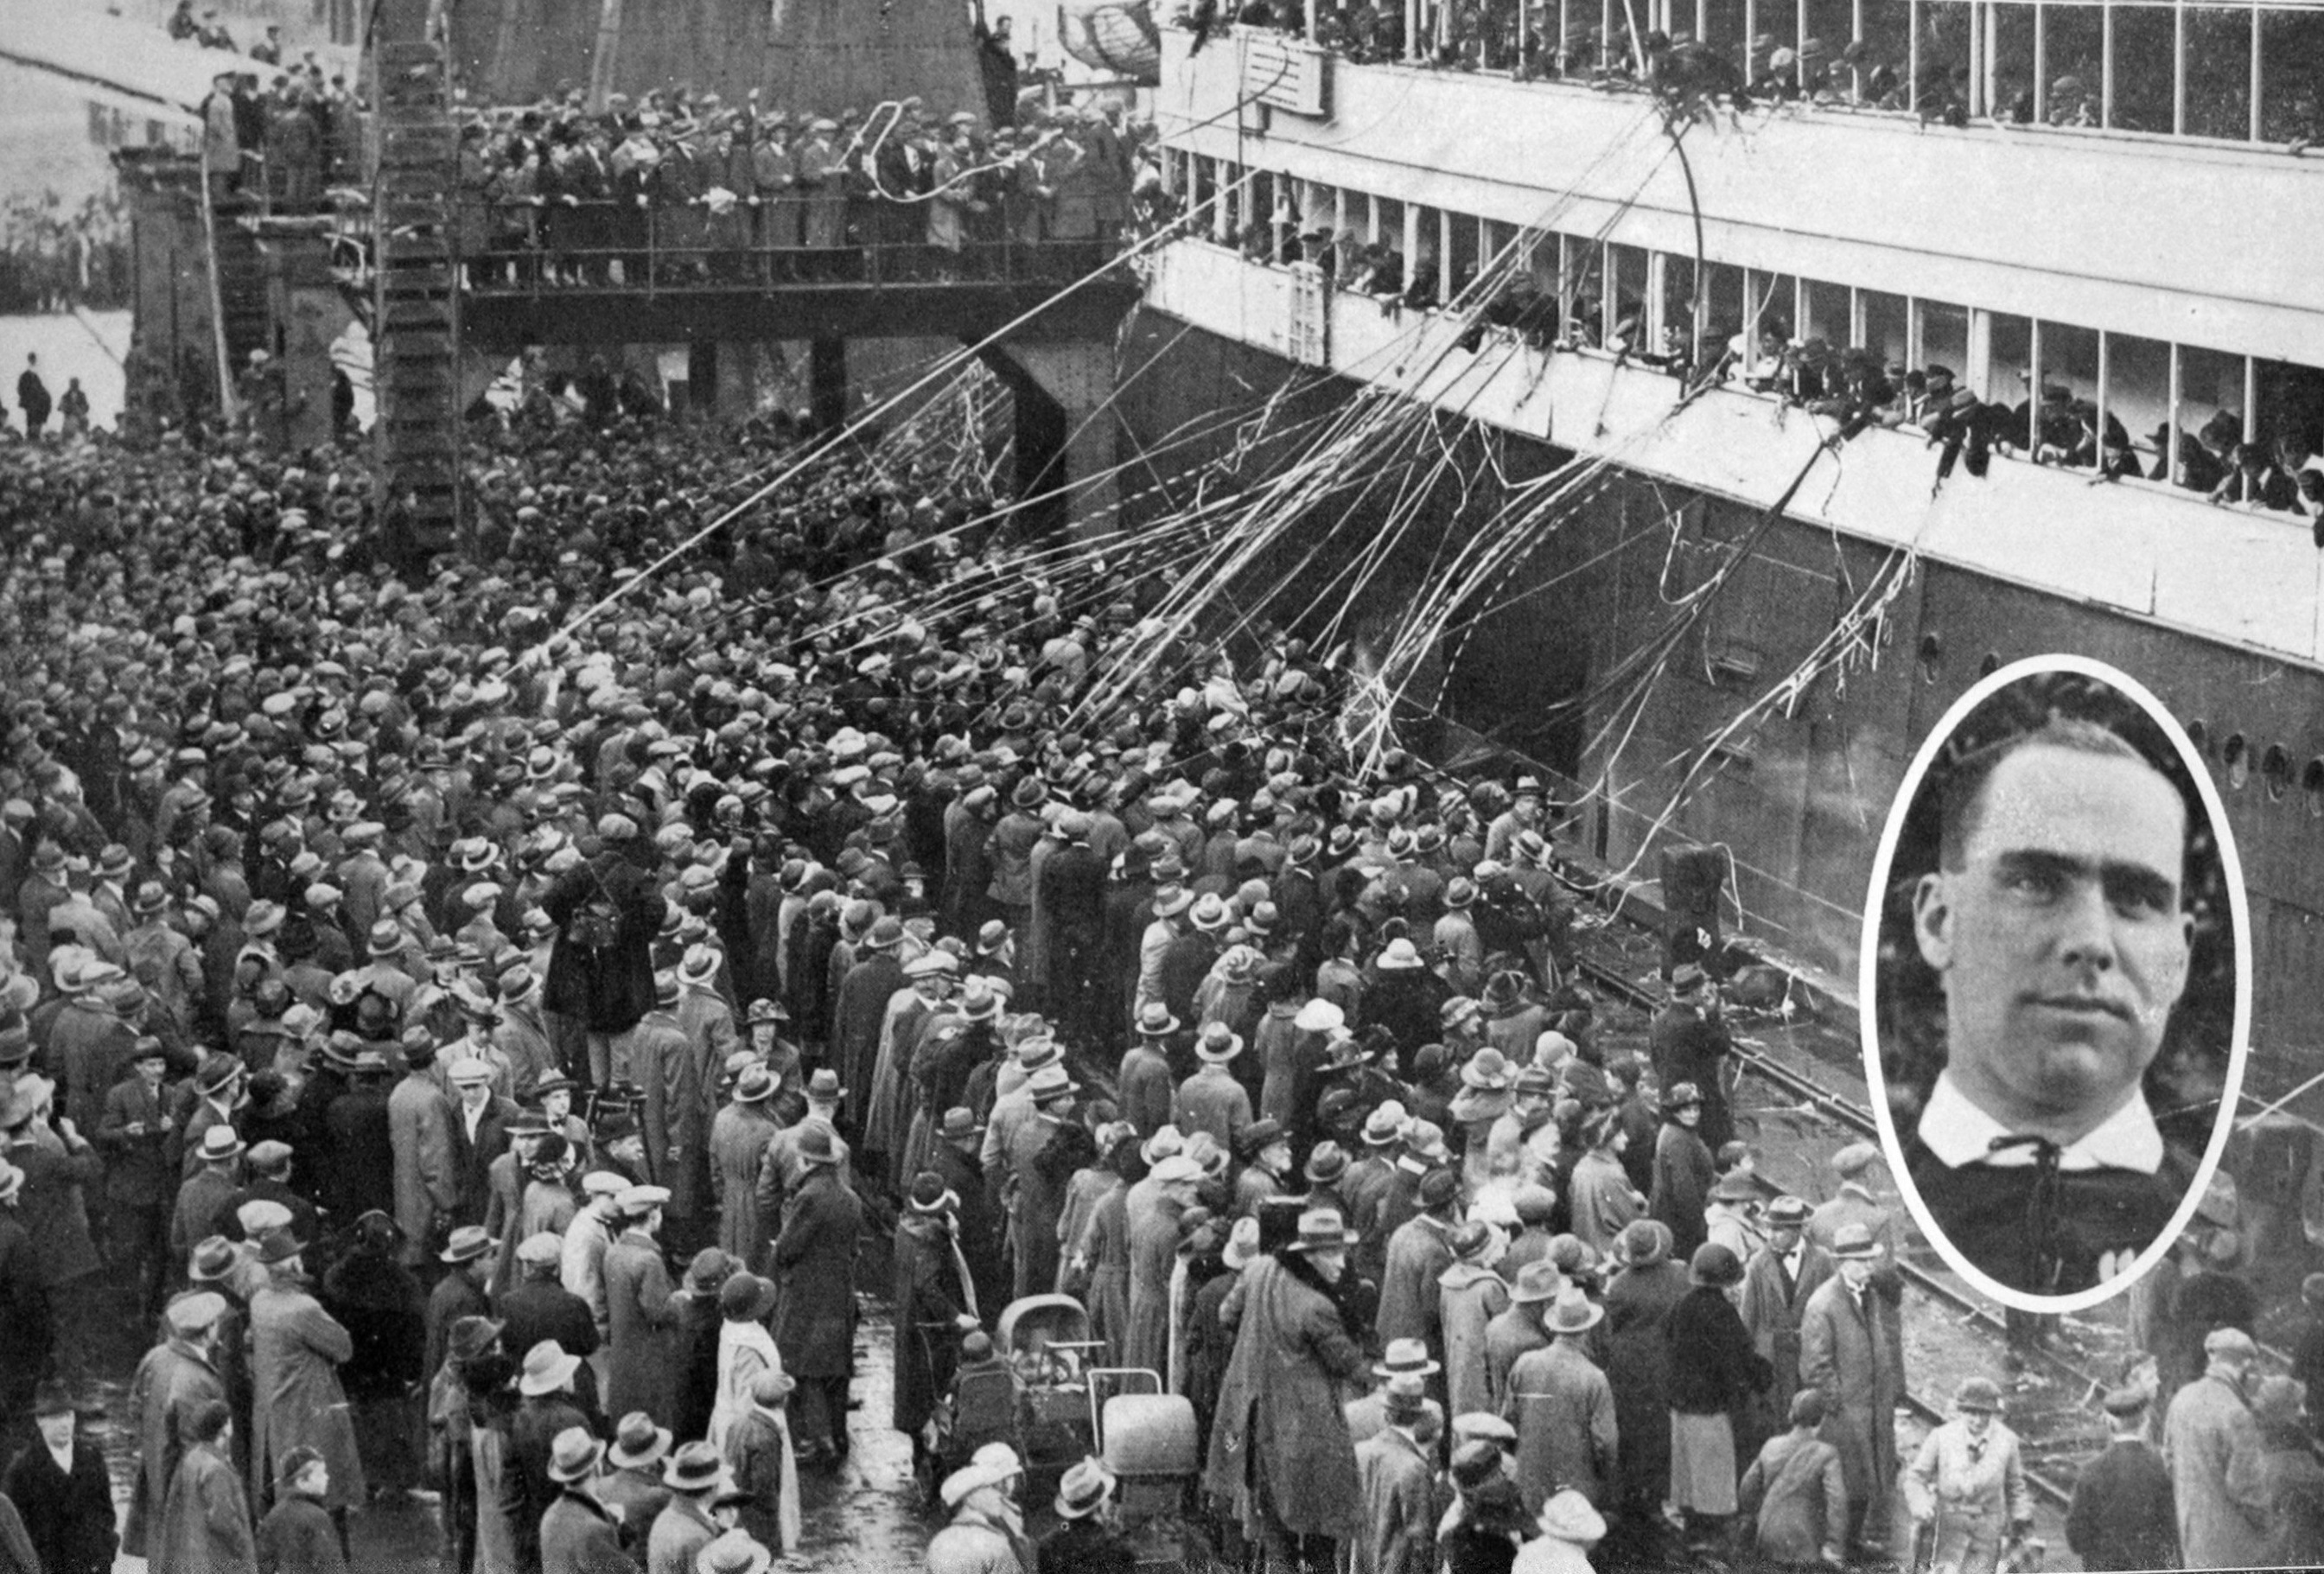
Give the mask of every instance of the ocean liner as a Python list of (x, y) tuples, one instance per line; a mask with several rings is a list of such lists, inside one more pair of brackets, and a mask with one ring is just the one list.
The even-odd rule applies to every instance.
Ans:
[[(1649, 876), (1664, 847), (1707, 847), (1729, 869), (1727, 916), (1793, 957), (1852, 979), (1884, 812), (1919, 744), (1955, 698), (2005, 662), (2066, 651), (2111, 662), (2155, 691), (2197, 743), (2226, 802), (2249, 893), (2256, 986), (2246, 1108), (2288, 1095), (2312, 1075), (2324, 1000), (2324, 576), (2302, 481), (2324, 412), (2324, 283), (2300, 243), (2324, 214), (2324, 169), (2304, 156), (2324, 13), (2310, 7), (1732, 0), (1440, 10), (1415, 0), (1404, 14), (1283, 13), (1165, 28), (1157, 101), (1167, 182), (1194, 217), (1153, 262), (1120, 366), (1125, 449), (1154, 456), (1137, 508), (1184, 510), (1194, 477), (1309, 464), (1333, 440), (1342, 473), (1230, 588), (1248, 610), (1391, 667), (1407, 717), (1535, 763), (1567, 783), (1578, 847)], [(1368, 462), (1364, 406), (1433, 412)], [(2230, 479), (2242, 454), (2268, 481)]]

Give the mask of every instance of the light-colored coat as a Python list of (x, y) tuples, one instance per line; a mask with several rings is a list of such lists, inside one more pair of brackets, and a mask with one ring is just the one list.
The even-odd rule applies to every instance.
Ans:
[(609, 1378), (604, 1410), (614, 1417), (642, 1410), (653, 1415), (658, 1424), (669, 1424), (674, 1411), (678, 1366), (675, 1332), (680, 1315), (659, 1244), (646, 1232), (632, 1229), (624, 1231), (605, 1251), (602, 1270), (608, 1315)]
[(761, 1173), (770, 1141), (780, 1128), (762, 1101), (748, 1104), (730, 1103), (720, 1109), (713, 1122), (709, 1140), (720, 1204), (718, 1244), (720, 1249), (747, 1264), (757, 1263), (771, 1235), (759, 1215), (757, 1197)]
[(140, 1470), (134, 1481), (122, 1549), (132, 1555), (152, 1557), (148, 1545), (157, 1539), (175, 1471), (184, 1454), (183, 1426), (193, 1412), (209, 1401), (226, 1402), (227, 1396), (221, 1378), (208, 1358), (182, 1341), (173, 1339), (150, 1350), (139, 1362), (130, 1390), (129, 1404), (138, 1430)]
[(428, 1247), (433, 1221), (439, 1212), (448, 1214), (457, 1202), (457, 1184), (453, 1161), (452, 1106), (434, 1079), (425, 1073), (412, 1073), (401, 1079), (390, 1093), (388, 1107), (390, 1134), (395, 1161), (394, 1212), (404, 1236), (403, 1261), (420, 1262)]
[(1456, 1416), (1491, 1410), (1495, 1396), (1488, 1359), (1489, 1325), (1510, 1306), (1509, 1288), (1495, 1272), (1473, 1263), (1455, 1263), (1439, 1276), (1440, 1315), (1443, 1344), (1443, 1365), (1451, 1413)]
[(1875, 1287), (1866, 1289), (1860, 1312), (1842, 1277), (1835, 1275), (1809, 1297), (1802, 1319), (1800, 1381), (1823, 1393), (1827, 1414), (1820, 1435), (1840, 1451), (1853, 1514), (1857, 1505), (1865, 1507), (1865, 1523), (1876, 1527), (1886, 1524), (1881, 1515), (1896, 1473), (1894, 1412), (1904, 1392), (1901, 1336), (1896, 1310)]
[(1571, 1486), (1601, 1507), (1614, 1501), (1619, 1435), (1612, 1390), (1605, 1375), (1572, 1341), (1562, 1340), (1517, 1358), (1499, 1414), (1517, 1430), (1517, 1477), (1527, 1514), (1538, 1514), (1541, 1505), (1561, 1486)]
[(1434, 1574), (1436, 1560), (1434, 1551), (1434, 1473), (1429, 1460), (1407, 1433), (1389, 1426), (1356, 1448), (1356, 1462), (1364, 1505), (1364, 1526), (1349, 1548), (1351, 1574)]
[(2183, 1565), (2189, 1569), (2252, 1567), (2266, 1562), (2269, 1550), (2269, 1521), (2262, 1476), (2263, 1445), (2258, 1427), (2244, 1397), (2220, 1376), (2209, 1374), (2183, 1386), (2171, 1401), (2164, 1429), (2164, 1455), (2172, 1477)]
[(1989, 1423), (1983, 1439), (1974, 1439), (1959, 1417), (1934, 1428), (1923, 1440), (1902, 1481), (1908, 1507), (1916, 1520), (1935, 1517), (1936, 1531), (1932, 1560), (1933, 1568), (1956, 1569), (1959, 1574), (1996, 1574), (2011, 1525), (2032, 1521), (2034, 1513), (2015, 1436), (1997, 1419)]
[(338, 1367), (354, 1355), (352, 1337), (296, 1279), (277, 1278), (251, 1297), (250, 1319), (254, 1385), (252, 1458), (254, 1470), (263, 1469), (267, 1481), (277, 1477), (277, 1462), (292, 1449), (308, 1446), (322, 1453), (331, 1482), (326, 1507), (357, 1508), (368, 1503), (364, 1475)]

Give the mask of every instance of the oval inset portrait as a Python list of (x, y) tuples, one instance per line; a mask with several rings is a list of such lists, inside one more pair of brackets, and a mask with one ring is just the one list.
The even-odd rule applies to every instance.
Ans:
[(2187, 735), (2136, 681), (2104, 664), (2063, 655), (2019, 662), (1988, 675), (1955, 704), (1922, 747), (1892, 808), (1873, 871), (1861, 983), (1868, 1074), (1890, 1163), (1916, 1220), (1949, 1264), (1978, 1289), (2019, 1309), (2061, 1312), (2118, 1292), (2164, 1253), (2193, 1216), (2227, 1143), (2244, 1066), (2250, 1000), (2249, 929), (2240, 871), (2218, 793)]

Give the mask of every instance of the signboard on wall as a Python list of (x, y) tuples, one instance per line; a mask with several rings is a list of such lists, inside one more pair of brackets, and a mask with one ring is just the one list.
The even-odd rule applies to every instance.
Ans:
[(1329, 117), (1328, 88), (1329, 55), (1297, 36), (1260, 29), (1244, 29), (1240, 34), (1243, 51), (1241, 93), (1246, 100), (1264, 104), (1278, 111), (1318, 118)]

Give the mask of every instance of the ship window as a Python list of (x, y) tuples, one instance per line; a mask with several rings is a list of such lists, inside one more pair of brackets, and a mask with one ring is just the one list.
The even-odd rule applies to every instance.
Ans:
[(2255, 383), (2257, 394), (2255, 428), (2264, 441), (2297, 445), (2298, 454), (2291, 457), (2292, 468), (2305, 462), (2298, 455), (2314, 456), (2324, 438), (2324, 371), (2282, 362), (2261, 362), (2256, 368)]
[[(2015, 411), (2033, 397), (2031, 379), (2033, 353), (2031, 319), (2013, 314), (1996, 312), (1986, 314), (1990, 324), (1986, 382), (1979, 394), (1987, 402)], [(2019, 449), (2027, 446), (2029, 427), (2024, 421), (2007, 427), (2005, 440)]]
[(1447, 226), (1452, 287), (1455, 292), (1465, 291), (1477, 275), (1480, 265), (1479, 220), (1468, 215), (1452, 214)]
[(2247, 745), (2242, 734), (2230, 735), (2222, 746), (2221, 760), (2230, 788), (2240, 790), (2247, 783), (2250, 766)]
[[(1833, 76), (1841, 76), (1840, 87), (1845, 85), (1845, 75), (1833, 70), (1834, 64), (1852, 37), (1852, 0), (1798, 0), (1797, 25), (1803, 69), (1823, 69), (1829, 80)], [(1761, 28), (1775, 31), (1781, 44), (1794, 42), (1785, 36), (1788, 7), (1762, 5)]]
[(2189, 6), (2184, 10), (2186, 30), (2183, 132), (2187, 134), (2236, 140), (2250, 138), (2251, 7)]
[(2001, 658), (1997, 652), (1987, 652), (1979, 662), (1978, 675), (1980, 679), (1990, 676), (1998, 670), (2001, 664)]
[(1908, 362), (1908, 302), (1905, 297), (1869, 289), (1858, 292), (1858, 304), (1863, 325), (1862, 344), (1878, 356), (1884, 366)]
[(1648, 253), (1636, 246), (1610, 243), (1606, 249), (1609, 290), (1603, 343), (1608, 349), (1618, 348), (1618, 342), (1634, 347), (1643, 347)]
[(1847, 286), (1810, 280), (1802, 292), (1803, 312), (1801, 337), (1811, 339), (1820, 338), (1837, 351), (1853, 344), (1850, 292)]
[(1998, 121), (2009, 124), (2026, 124), (2034, 120), (2036, 6), (2007, 4), (1989, 6), (1991, 57), (1987, 63), (1987, 113)]
[(2317, 139), (2324, 123), (2319, 123), (2318, 83), (2324, 82), (2324, 11), (2303, 6), (2296, 9), (2270, 9), (2262, 13), (2262, 47), (2264, 76), (2262, 93), (2261, 134), (2263, 140), (2277, 143)]
[(1919, 671), (1924, 682), (1934, 684), (1941, 679), (1944, 670), (1944, 652), (1941, 638), (1938, 634), (1932, 632), (1923, 635), (1919, 644), (1918, 658)]
[(1694, 356), (1694, 263), (1692, 257), (1667, 255), (1661, 257), (1660, 329), (1662, 351), (1692, 360)]
[(1744, 25), (1744, 0), (1703, 0), (1700, 11), (1702, 24), (1700, 39), (1709, 50), (1738, 63), (1739, 69), (1745, 69), (1743, 60), (1747, 40)]
[(1791, 336), (1795, 312), (1795, 282), (1791, 275), (1753, 272), (1748, 274), (1750, 315), (1757, 329), (1755, 353), (1763, 352), (1771, 338), (1778, 350)]
[(1926, 119), (1945, 119), (1956, 112), (1964, 116), (1968, 113), (1971, 50), (1977, 24), (1972, 7), (1960, 0), (1926, 0), (1921, 10), (1920, 67), (1914, 105)]
[[(2038, 334), (2039, 366), (2036, 380), (2045, 388), (2064, 388), (2070, 401), (2070, 415), (2044, 418), (2044, 440), (2064, 450), (2052, 457), (2083, 467), (2094, 466), (2098, 458), (2095, 446), (2082, 447), (2097, 431), (2098, 335), (2096, 330), (2071, 325), (2043, 321)], [(2116, 424), (2109, 412), (2109, 431)], [(2070, 443), (2059, 440), (2071, 433)]]
[(2262, 773), (2270, 801), (2281, 801), (2289, 790), (2292, 777), (2291, 759), (2287, 750), (2279, 743), (2269, 747), (2263, 759)]
[(1744, 316), (1741, 269), (1714, 263), (1708, 267), (1708, 331), (1705, 358), (1724, 354), (1729, 341), (1740, 332)]
[(2308, 811), (2311, 818), (2324, 819), (2324, 758), (2311, 758), (2303, 770), (2301, 782), (2303, 796)]
[[(2244, 436), (2245, 357), (2223, 352), (2183, 346), (2179, 352), (2179, 417), (2181, 431), (2195, 438), (2220, 467), (2232, 463), (2232, 449)], [(2203, 476), (2181, 477), (2182, 482), (2205, 480)]]
[(2191, 747), (2199, 758), (2208, 758), (2209, 734), (2207, 725), (2201, 718), (2190, 718), (2185, 724), (2185, 729)]
[(2171, 347), (2159, 341), (2116, 334), (2106, 335), (2107, 369), (2105, 401), (2109, 418), (2119, 422), (2131, 439), (2142, 475), (2157, 476), (2164, 450), (2159, 436), (2169, 421)]
[(2103, 60), (2104, 21), (2102, 5), (2083, 4), (2049, 4), (2037, 7), (2043, 32), (2043, 69), (2044, 77), (2041, 118), (2050, 125), (2097, 125), (2104, 78)]
[(2174, 60), (2175, 51), (2173, 11), (2170, 6), (2126, 5), (2113, 6), (2112, 98), (2106, 122), (2109, 128), (2166, 134), (2173, 130)]
[(1880, 103), (1884, 88), (1895, 94), (1895, 104), (1903, 105), (1903, 89), (1909, 69), (1912, 0), (1861, 0), (1861, 39), (1866, 47), (1863, 60), (1849, 85), (1853, 96), (1865, 102)]
[(1918, 316), (1919, 366), (1943, 366), (1952, 372), (1958, 386), (1969, 386), (1969, 315), (1965, 307), (1917, 299), (1913, 304)]

